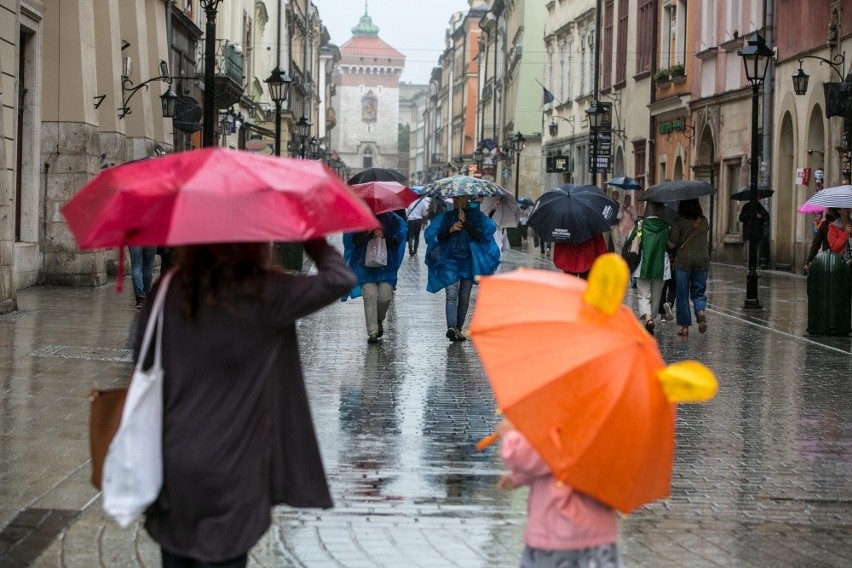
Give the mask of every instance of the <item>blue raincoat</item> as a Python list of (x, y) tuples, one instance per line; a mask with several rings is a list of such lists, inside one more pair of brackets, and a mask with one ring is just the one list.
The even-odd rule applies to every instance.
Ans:
[(427, 291), (434, 293), (462, 279), (470, 280), (479, 275), (490, 275), (495, 272), (500, 260), (500, 251), (494, 239), (496, 224), (478, 208), (467, 207), (465, 211), (466, 223), (482, 236), (482, 240), (475, 239), (465, 229), (451, 234), (449, 238), (442, 242), (438, 240), (438, 234), (449, 229), (457, 220), (456, 209), (440, 214), (430, 223), (424, 234), (427, 247), (425, 261), (428, 268), (428, 276)]
[[(355, 237), (357, 233), (347, 233), (343, 235), (344, 253), (344, 259), (354, 273), (357, 279), (357, 284), (350, 292), (348, 297), (356, 298), (361, 296), (361, 284), (375, 282), (388, 282), (395, 290), (397, 282), (397, 274), (403, 260), (407, 241), (407, 223), (397, 214), (389, 212), (376, 215), (380, 222), (386, 240), (388, 257), (386, 266), (370, 268), (365, 266), (366, 242), (360, 245), (355, 245)], [(348, 298), (344, 297), (343, 302)]]

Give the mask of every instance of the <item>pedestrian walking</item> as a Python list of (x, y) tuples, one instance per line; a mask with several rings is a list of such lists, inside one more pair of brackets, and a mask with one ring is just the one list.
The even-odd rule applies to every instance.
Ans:
[(742, 233), (748, 255), (753, 253), (759, 257), (753, 259), (749, 258), (749, 265), (753, 261), (755, 266), (761, 264), (759, 256), (760, 254), (760, 247), (768, 228), (770, 218), (769, 213), (763, 205), (758, 201), (755, 196), (744, 204), (739, 215), (739, 220), (742, 224)]
[(824, 250), (830, 250), (830, 245), (828, 239), (829, 226), (840, 217), (839, 209), (833, 208), (828, 208), (825, 213), (824, 217), (815, 229), (814, 235), (804, 267), (805, 274), (808, 273), (810, 264), (818, 254)]
[(710, 261), (708, 245), (709, 225), (697, 198), (679, 202), (677, 219), (675, 220), (667, 246), (676, 251), (675, 262), (675, 275), (676, 297), (675, 313), (677, 323), (680, 327), (678, 335), (687, 337), (692, 323), (690, 308), (691, 300), (700, 334), (707, 331), (706, 313), (706, 282)]
[(428, 278), (427, 291), (434, 293), (446, 288), (445, 312), (447, 328), (446, 337), (451, 341), (462, 341), (467, 339), (463, 332), (475, 276), (489, 275), (495, 272), (500, 260), (500, 252), (494, 239), (496, 224), (478, 208), (479, 203), (471, 201), (470, 196), (457, 196), (452, 199), (454, 208), (437, 216), (424, 231), (427, 249), (425, 262), (428, 268)]
[[(608, 230), (603, 234), (606, 244), (608, 248), (608, 252), (616, 251), (616, 252), (620, 253), (620, 249), (615, 248), (615, 242), (614, 231), (618, 224), (614, 225)], [(616, 204), (620, 204), (620, 193), (616, 190), (612, 190), (610, 193), (610, 197)]]
[(635, 211), (632, 205), (632, 200), (630, 195), (625, 195), (624, 202), (620, 208), (617, 216), (618, 222), (612, 229), (611, 233), (613, 242), (614, 251), (618, 254), (622, 253), (625, 241), (632, 231), (635, 224)]
[(852, 231), (852, 222), (850, 222), (850, 210), (846, 208), (840, 208), (838, 211), (838, 218), (828, 224), (827, 240), (829, 245), (830, 250), (840, 254), (847, 263), (852, 262), (852, 249), (849, 242)]
[(135, 306), (137, 309), (141, 308), (151, 290), (153, 278), (153, 270), (155, 258), (157, 250), (157, 246), (133, 246), (129, 247), (131, 267), (131, 279), (135, 297)]
[[(392, 212), (386, 212), (376, 215), (382, 226), (378, 230), (344, 234), (344, 257), (357, 278), (357, 284), (349, 293), (349, 297), (363, 296), (364, 309), (368, 343), (375, 344), (384, 334), (384, 322), (393, 297), (397, 282), (397, 274), (404, 257), (407, 238), (407, 225), (400, 216)], [(372, 239), (381, 239), (385, 242), (386, 258), (385, 264), (380, 266), (367, 266), (368, 245)]]
[(608, 252), (604, 236), (600, 234), (594, 236), (579, 244), (558, 242), (553, 245), (553, 262), (556, 267), (566, 273), (586, 279), (595, 260), (600, 256)]
[[(322, 239), (305, 242), (305, 252), (314, 260), (317, 272), (310, 275), (288, 274), (273, 268), (269, 243), (233, 243), (179, 247), (174, 250), (177, 271), (166, 293), (162, 335), (162, 367), (164, 371), (164, 400), (162, 441), (163, 477), (161, 493), (146, 513), (145, 529), (161, 548), (164, 568), (212, 566), (246, 567), (248, 552), (271, 525), (271, 506), (282, 503), (297, 507), (332, 507), (332, 503), (314, 430), (301, 370), (295, 322), (339, 298), (355, 284), (355, 278), (338, 252)], [(145, 329), (151, 309), (150, 302), (141, 311), (140, 329)], [(138, 334), (133, 359), (138, 360), (142, 339)]]
[(671, 226), (661, 218), (663, 204), (651, 202), (646, 207), (648, 214), (638, 222), (627, 241), (631, 244), (636, 238), (640, 239), (640, 261), (632, 275), (636, 280), (637, 310), (641, 321), (650, 335), (654, 335), (655, 320), (665, 281), (671, 278), (671, 267), (667, 250), (667, 245), (671, 232)]
[(416, 255), (419, 247), (420, 237), (424, 222), (428, 220), (428, 214), (431, 198), (427, 196), (423, 196), (409, 206), (406, 210), (408, 251), (410, 256)]
[(615, 511), (596, 499), (556, 480), (548, 467), (525, 437), (505, 419), (498, 427), (496, 432), (501, 438), (500, 455), (509, 472), (498, 478), (498, 489), (507, 490), (529, 485), (527, 524), (524, 533), (524, 548), (520, 564), (521, 568), (556, 568), (562, 566), (581, 568), (619, 568), (621, 564), (617, 543), (617, 523)]

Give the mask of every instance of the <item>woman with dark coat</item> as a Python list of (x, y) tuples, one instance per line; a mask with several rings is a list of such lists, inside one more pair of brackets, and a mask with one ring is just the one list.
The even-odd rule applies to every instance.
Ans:
[[(246, 566), (247, 554), (271, 524), (271, 506), (282, 503), (297, 507), (332, 507), (331, 499), (313, 427), (302, 375), (295, 322), (342, 297), (356, 282), (341, 256), (322, 239), (306, 242), (305, 251), (314, 261), (318, 272), (310, 275), (288, 274), (272, 268), (269, 243), (236, 243), (175, 248), (176, 273), (166, 294), (162, 335), (163, 397), (163, 485), (159, 496), (146, 513), (145, 529), (162, 548), (163, 568), (216, 565), (236, 568)], [(152, 302), (143, 307), (139, 325), (145, 329)], [(138, 335), (133, 358), (138, 359), (142, 334)]]
[(706, 282), (710, 264), (709, 247), (709, 224), (697, 199), (679, 201), (678, 216), (673, 224), (667, 247), (675, 251), (676, 319), (679, 328), (678, 335), (687, 338), (692, 322), (690, 307), (691, 300), (700, 334), (707, 331), (706, 313)]

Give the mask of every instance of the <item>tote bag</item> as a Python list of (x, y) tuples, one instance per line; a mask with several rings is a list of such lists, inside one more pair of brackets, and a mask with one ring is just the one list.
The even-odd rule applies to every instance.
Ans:
[(365, 267), (372, 268), (383, 267), (387, 265), (387, 248), (385, 239), (374, 237), (367, 242), (365, 257)]
[[(163, 375), (161, 353), (164, 302), (172, 272), (164, 276), (147, 323), (139, 356), (128, 390), (118, 429), (109, 446), (103, 465), (103, 509), (121, 526), (126, 528), (156, 500), (162, 486), (163, 476), (162, 450), (163, 394)], [(150, 369), (144, 369), (145, 360), (155, 331), (154, 362)]]

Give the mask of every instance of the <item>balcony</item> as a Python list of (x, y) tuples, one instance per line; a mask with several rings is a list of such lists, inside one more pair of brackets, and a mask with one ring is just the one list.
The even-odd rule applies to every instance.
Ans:
[[(241, 46), (228, 40), (217, 40), (217, 47), (215, 60), (214, 105), (217, 110), (226, 109), (237, 103), (243, 95), (244, 69), (244, 57)], [(204, 63), (204, 42), (199, 42), (197, 59), (199, 63), (197, 72), (200, 80), (203, 80), (205, 74)]]

